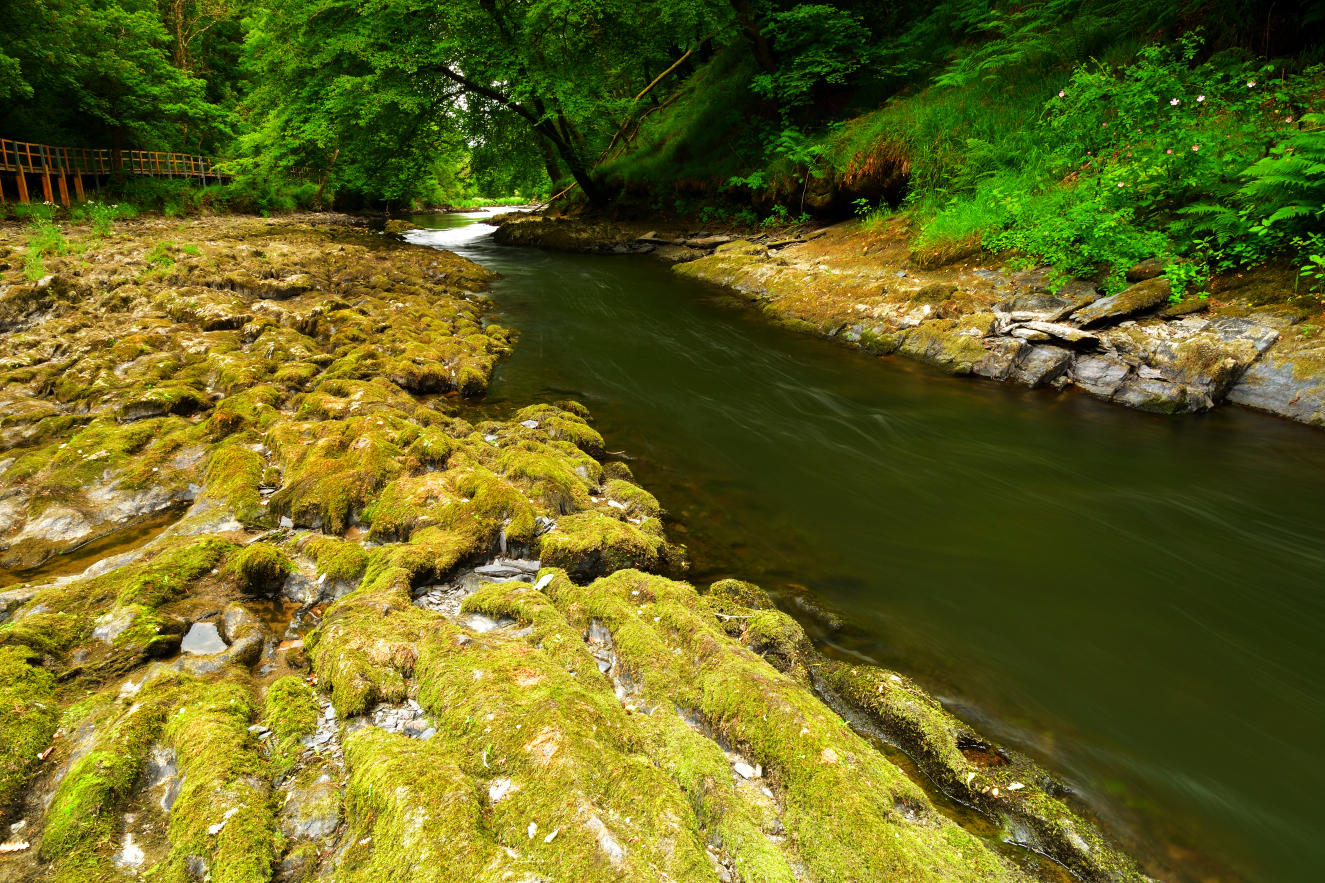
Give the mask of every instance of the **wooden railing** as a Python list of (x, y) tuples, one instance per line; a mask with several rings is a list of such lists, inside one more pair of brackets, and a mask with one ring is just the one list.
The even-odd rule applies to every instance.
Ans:
[[(28, 175), (39, 176), (45, 201), (54, 203), (57, 186), (60, 201), (67, 206), (71, 203), (67, 181), (72, 180), (76, 200), (85, 200), (84, 177), (94, 177), (99, 188), (101, 178), (122, 174), (196, 178), (205, 184), (210, 180), (219, 180), (226, 176), (217, 172), (211, 160), (203, 156), (179, 153), (137, 150), (120, 151), (108, 149), (71, 148), (0, 139), (0, 173), (13, 173), (19, 202), (29, 202)], [(0, 174), (0, 203), (5, 201), (4, 176)]]

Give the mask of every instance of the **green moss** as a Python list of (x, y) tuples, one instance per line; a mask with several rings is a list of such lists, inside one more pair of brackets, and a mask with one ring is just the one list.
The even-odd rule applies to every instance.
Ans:
[(276, 546), (263, 542), (256, 542), (241, 548), (230, 557), (225, 566), (225, 572), (232, 578), (239, 589), (247, 594), (257, 596), (267, 595), (278, 590), (286, 575), (293, 570), (293, 565), (287, 555)]
[(337, 602), (327, 612), (318, 628), (307, 637), (305, 646), (322, 685), (330, 688), (332, 702), (342, 718), (361, 714), (380, 701), (401, 702), (408, 694), (407, 679), (413, 676), (420, 642), (427, 633), (431, 617), (413, 605), (409, 592), (411, 572), (394, 561), (394, 556), (385, 552), (373, 557), (360, 589)]
[(631, 516), (654, 517), (659, 517), (662, 513), (661, 507), (656, 498), (646, 490), (626, 480), (612, 479), (605, 484), (603, 490), (604, 494), (611, 499), (626, 505), (626, 510)]
[(270, 756), (274, 774), (279, 777), (290, 771), (304, 750), (303, 739), (315, 732), (320, 713), (320, 708), (310, 687), (299, 677), (288, 675), (278, 679), (268, 687), (264, 698), (262, 722), (272, 733), (269, 743)]
[(265, 465), (260, 455), (246, 446), (235, 444), (222, 444), (214, 449), (209, 460), (203, 499), (215, 501), (242, 523), (248, 525), (260, 525), (269, 520), (267, 509), (261, 505), (260, 488), (262, 484)]
[(660, 521), (655, 518), (646, 519), (641, 525), (635, 525), (591, 510), (559, 518), (556, 530), (542, 535), (540, 543), (540, 558), (545, 565), (565, 569), (576, 579), (583, 580), (624, 568), (659, 570), (666, 565), (669, 552)]
[(503, 450), (497, 468), (507, 477), (520, 483), (532, 497), (536, 498), (553, 513), (568, 513), (590, 506), (589, 493), (597, 484), (602, 469), (599, 465), (570, 444), (561, 447), (533, 441), (524, 441)]
[(55, 790), (46, 816), (39, 857), (55, 866), (57, 880), (85, 880), (109, 868), (108, 854), (114, 849), (121, 806), (131, 793), (147, 754), (160, 733), (165, 720), (175, 706), (181, 690), (179, 676), (165, 675), (149, 681), (127, 709), (118, 701), (99, 704), (100, 721), (91, 749), (74, 763)]
[(356, 513), (361, 512), (383, 486), (401, 472), (401, 449), (396, 442), (396, 432), (402, 428), (399, 418), (387, 416), (277, 425), (269, 435), (269, 445), (277, 450), (284, 467), (286, 484), (270, 498), (270, 508), (276, 513), (289, 515), (297, 524), (326, 530), (331, 533), (343, 533)]
[(359, 544), (332, 537), (316, 536), (305, 543), (302, 550), (314, 559), (319, 573), (338, 580), (354, 580), (362, 575), (367, 565), (369, 555)]
[[(419, 700), (433, 718), (437, 731), (429, 747), (445, 752), (462, 771), (485, 784), (508, 779), (506, 795), (487, 809), (486, 827), (500, 843), (513, 845), (535, 873), (553, 879), (600, 880), (663, 877), (680, 880), (712, 879), (688, 800), (669, 777), (641, 755), (643, 736), (600, 673), (575, 632), (541, 594), (526, 586), (508, 584), (483, 591), (483, 598), (467, 602), (466, 610), (520, 609), (537, 624), (529, 640), (492, 635), (461, 642), (465, 629), (437, 620), (418, 662)], [(496, 869), (478, 879), (498, 879)], [(534, 838), (527, 835), (530, 823), (537, 825)]]
[(595, 619), (611, 633), (620, 662), (638, 683), (640, 702), (689, 710), (726, 741), (766, 767), (769, 779), (784, 805), (782, 821), (809, 874), (817, 879), (1005, 879), (1017, 877), (993, 852), (932, 810), (923, 793), (802, 685), (730, 640), (715, 617), (702, 609), (691, 586), (631, 571), (620, 571), (583, 588), (559, 576), (546, 589), (558, 609), (569, 614), (572, 625), (584, 628)]
[(485, 880), (505, 856), (483, 825), (483, 799), (477, 784), (460, 770), (452, 756), (427, 743), (421, 744), (399, 735), (369, 728), (346, 739), (346, 756), (352, 772), (345, 794), (345, 806), (353, 825), (346, 838), (350, 845), (338, 869), (338, 879), (368, 883), (389, 879), (417, 881)]
[(37, 759), (49, 743), (57, 722), (56, 706), (53, 697), (54, 675), (32, 664), (38, 660), (37, 655), (27, 648), (18, 646), (0, 646), (0, 820), (7, 817), (7, 809), (23, 791), (35, 770)]
[[(570, 407), (560, 407), (553, 405), (536, 405), (520, 409), (511, 422), (536, 421), (541, 429), (554, 439), (569, 441), (593, 457), (601, 456), (604, 449), (604, 442), (601, 435), (587, 423), (587, 414), (583, 410), (577, 411)], [(568, 406), (575, 403), (561, 403)]]
[(185, 700), (170, 717), (164, 736), (178, 756), (182, 785), (169, 817), (170, 850), (161, 873), (166, 879), (187, 881), (190, 858), (201, 858), (207, 866), (209, 879), (218, 883), (264, 883), (271, 877), (277, 834), (268, 785), (272, 770), (259, 752), (249, 728), (255, 709), (249, 685), (236, 681), (223, 681), (211, 684), (189, 683)]
[(984, 336), (980, 329), (963, 320), (951, 319), (936, 319), (921, 323), (907, 332), (898, 350), (900, 354), (925, 362), (952, 374), (969, 374), (975, 364), (986, 356), (986, 351), (979, 341)]
[(227, 397), (217, 405), (207, 422), (207, 428), (210, 435), (218, 439), (247, 429), (265, 431), (279, 415), (277, 408), (281, 400), (281, 394), (274, 385), (262, 384), (251, 388), (241, 390)]

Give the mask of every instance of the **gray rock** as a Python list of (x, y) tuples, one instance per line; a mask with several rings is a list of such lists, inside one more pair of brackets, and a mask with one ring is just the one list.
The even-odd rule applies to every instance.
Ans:
[(1098, 345), (1099, 341), (1098, 335), (1065, 324), (1042, 321), (1028, 321), (1022, 327), (1038, 332), (1063, 342), (1084, 347)]
[(1018, 358), (1012, 368), (1010, 377), (1031, 387), (1035, 387), (1049, 383), (1065, 373), (1072, 361), (1073, 354), (1069, 350), (1055, 346), (1046, 345), (1031, 347)]
[(1295, 341), (1296, 347), (1275, 346), (1266, 352), (1244, 372), (1228, 394), (1228, 400), (1242, 405), (1276, 414), (1311, 425), (1325, 427), (1325, 355), (1325, 341), (1302, 345)]
[(1165, 271), (1164, 263), (1158, 259), (1152, 258), (1141, 262), (1126, 271), (1125, 277), (1128, 282), (1135, 283), (1155, 278), (1161, 275)]
[(92, 637), (109, 645), (112, 645), (117, 637), (131, 625), (136, 617), (135, 610), (128, 608), (117, 608), (100, 616), (95, 622)]
[(1259, 353), (1263, 353), (1280, 338), (1280, 330), (1244, 317), (1223, 317), (1210, 322), (1209, 325), (1225, 342), (1246, 341), (1252, 344)]
[(1112, 354), (1080, 355), (1073, 364), (1068, 378), (1075, 385), (1094, 395), (1104, 398), (1111, 398), (1131, 372), (1132, 365)]
[(1134, 376), (1123, 383), (1114, 396), (1115, 401), (1143, 411), (1164, 414), (1173, 414), (1204, 411), (1213, 406), (1212, 398), (1205, 392), (1186, 385), (1161, 379), (1147, 379), (1140, 376)]
[(0, 593), (0, 623), (5, 622), (12, 613), (35, 597), (38, 589), (30, 587), (18, 587)]
[(703, 249), (712, 249), (725, 244), (735, 241), (735, 237), (719, 234), (714, 235), (704, 236), (685, 240), (684, 245), (694, 248)]
[(1019, 326), (1010, 330), (1009, 334), (1014, 337), (1030, 342), (1044, 342), (1050, 340), (1050, 335), (1044, 332), (1024, 326)]
[(1015, 362), (1022, 353), (1029, 348), (1029, 344), (1017, 338), (1003, 337), (987, 339), (984, 343), (988, 354), (973, 365), (971, 373), (997, 380), (1003, 380), (1007, 378)]
[(1082, 327), (1113, 322), (1156, 308), (1166, 303), (1171, 293), (1171, 286), (1166, 278), (1155, 278), (1138, 283), (1112, 296), (1094, 302), (1072, 313), (1072, 318)]

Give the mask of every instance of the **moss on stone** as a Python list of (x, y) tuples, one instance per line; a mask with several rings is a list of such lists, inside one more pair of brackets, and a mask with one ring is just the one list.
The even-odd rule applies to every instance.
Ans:
[(120, 819), (120, 808), (130, 795), (148, 752), (159, 736), (165, 720), (175, 707), (181, 691), (179, 676), (169, 673), (150, 679), (130, 701), (114, 700), (95, 704), (91, 713), (98, 716), (96, 734), (88, 751), (72, 763), (51, 797), (39, 848), (40, 858), (53, 866), (55, 880), (86, 880), (112, 869), (108, 856), (113, 850)]
[(53, 692), (55, 678), (51, 673), (34, 664), (40, 659), (37, 654), (22, 646), (0, 646), (0, 821), (8, 818), (8, 809), (23, 792), (36, 768), (39, 756), (48, 745), (58, 719)]
[(638, 687), (640, 700), (650, 705), (681, 708), (699, 717), (716, 735), (764, 765), (783, 805), (782, 821), (809, 874), (819, 879), (1016, 879), (1019, 875), (969, 834), (940, 816), (914, 784), (796, 681), (729, 639), (714, 616), (704, 611), (690, 585), (631, 571), (620, 571), (583, 588), (558, 575), (546, 589), (554, 604), (583, 629), (596, 619), (611, 634), (616, 653)]
[(314, 559), (318, 572), (332, 579), (343, 580), (356, 580), (362, 575), (367, 565), (369, 555), (359, 544), (345, 541), (334, 537), (314, 536), (303, 545), (302, 551)]
[(217, 537), (205, 536), (174, 541), (150, 556), (101, 575), (40, 589), (26, 607), (25, 615), (0, 625), (0, 645), (24, 645), (62, 660), (78, 648), (84, 653), (83, 670), (101, 677), (121, 671), (139, 661), (142, 654), (150, 649), (145, 642), (110, 646), (91, 638), (98, 617), (117, 608), (154, 611), (166, 604), (181, 599), (194, 584), (211, 572), (233, 545)]
[(385, 484), (401, 473), (401, 449), (396, 442), (396, 432), (400, 427), (399, 417), (359, 417), (310, 423), (280, 424), (269, 433), (269, 444), (275, 447), (284, 467), (286, 484), (270, 498), (270, 508), (275, 512), (290, 516), (296, 524), (325, 530), (331, 533), (342, 533)]
[(277, 835), (273, 809), (269, 799), (271, 768), (258, 750), (255, 739), (248, 729), (256, 710), (249, 685), (233, 679), (209, 684), (193, 682), (186, 684), (186, 695), (165, 728), (165, 738), (179, 759), (182, 786), (170, 813), (169, 836), (171, 849), (161, 872), (166, 879), (185, 880), (191, 877), (189, 866), (201, 859), (207, 878), (218, 883), (264, 883), (271, 878)]
[(566, 516), (558, 520), (556, 529), (543, 535), (540, 542), (540, 559), (548, 566), (566, 569), (575, 579), (583, 580), (624, 568), (659, 570), (665, 566), (668, 554), (667, 544), (660, 521), (650, 517), (638, 526), (595, 511), (589, 511)]
[(225, 565), (225, 571), (234, 581), (237, 588), (244, 593), (255, 596), (269, 595), (278, 590), (285, 578), (293, 569), (293, 564), (285, 553), (271, 543), (257, 542), (243, 547), (230, 556)]
[(657, 499), (647, 491), (632, 482), (617, 479), (607, 481), (603, 488), (603, 493), (612, 500), (624, 504), (629, 515), (641, 517), (660, 517), (662, 513), (661, 507)]
[(261, 456), (250, 448), (239, 444), (227, 443), (215, 447), (209, 459), (203, 498), (214, 502), (245, 525), (262, 525), (269, 520), (267, 509), (261, 505), (260, 488), (263, 482), (265, 464)]
[(560, 403), (561, 406), (553, 405), (535, 405), (524, 408), (517, 412), (512, 422), (536, 421), (541, 429), (554, 439), (569, 441), (592, 457), (598, 457), (603, 454), (604, 444), (602, 436), (589, 425), (586, 414), (582, 411), (577, 411), (571, 406), (579, 403)]
[(1050, 786), (1059, 794), (1065, 790), (1028, 760), (992, 745), (944, 710), (940, 704), (908, 679), (877, 667), (819, 658), (814, 665), (815, 673), (827, 687), (873, 718), (891, 740), (895, 741), (944, 792), (963, 803), (975, 807), (1002, 825), (1013, 825), (1032, 846), (1087, 880), (1139, 881), (1143, 879), (1134, 863), (1107, 843), (1093, 825), (1075, 814), (1060, 798), (1045, 791)]
[(263, 702), (262, 722), (271, 732), (268, 743), (271, 762), (275, 776), (282, 776), (293, 767), (304, 750), (303, 740), (315, 731), (321, 710), (310, 687), (299, 676), (287, 675), (276, 680), (267, 688)]
[(980, 342), (984, 334), (980, 328), (962, 320), (950, 319), (936, 319), (922, 323), (906, 332), (898, 351), (903, 355), (925, 362), (952, 374), (969, 374), (975, 364), (985, 357), (986, 351)]

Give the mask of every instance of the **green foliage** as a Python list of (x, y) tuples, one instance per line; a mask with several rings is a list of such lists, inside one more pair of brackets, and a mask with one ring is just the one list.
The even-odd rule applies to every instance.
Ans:
[(66, 252), (68, 245), (59, 226), (50, 219), (50, 215), (36, 215), (26, 229), (26, 250), (24, 254), (24, 273), (27, 280), (36, 281), (46, 275), (44, 260), (46, 256), (57, 256)]
[(206, 72), (227, 73), (242, 35), (236, 22), (245, 9), (241, 4), (185, 2), (174, 4), (167, 16), (155, 0), (14, 0), (0, 5), (0, 33), (5, 34), (0, 62), (6, 85), (0, 87), (0, 128), (8, 137), (59, 144), (213, 151), (227, 144), (233, 133), (233, 88), (202, 78)]
[(132, 216), (128, 212), (132, 210), (130, 206), (122, 206), (118, 203), (110, 204), (95, 200), (91, 200), (75, 208), (72, 214), (75, 220), (88, 222), (95, 236), (103, 239), (111, 233), (114, 221), (119, 218)]
[(752, 79), (751, 88), (757, 95), (775, 101), (785, 109), (812, 102), (824, 87), (843, 87), (871, 60), (871, 34), (856, 14), (829, 4), (798, 4), (769, 16), (765, 32), (783, 62), (774, 71), (761, 73)]
[(158, 270), (164, 270), (174, 265), (175, 261), (172, 252), (174, 243), (162, 241), (154, 244), (144, 253), (144, 260), (152, 267)]

